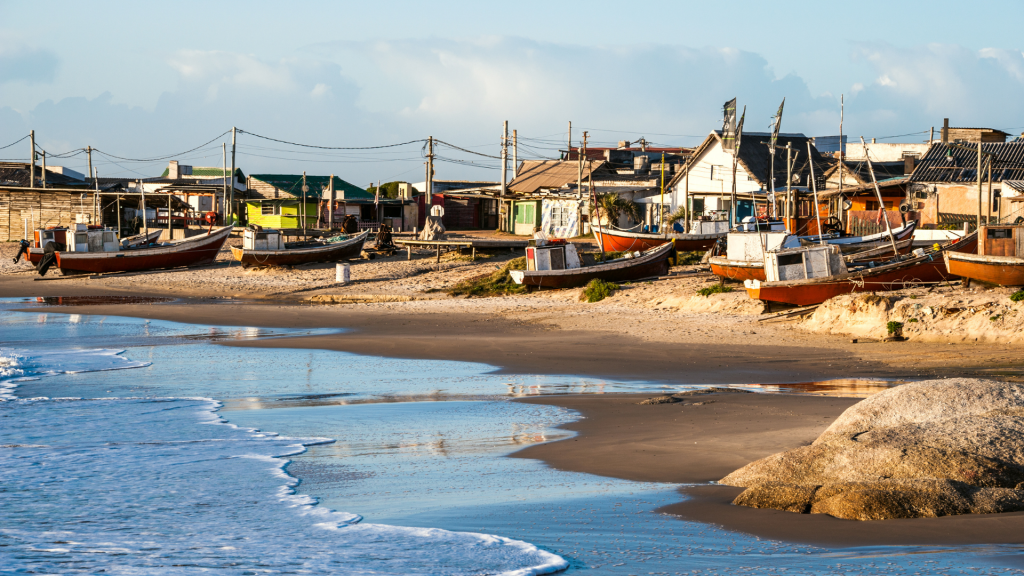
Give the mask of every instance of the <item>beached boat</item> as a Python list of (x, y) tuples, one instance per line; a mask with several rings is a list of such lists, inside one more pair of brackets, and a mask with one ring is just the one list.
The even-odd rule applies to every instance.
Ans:
[(1005, 286), (1024, 286), (1024, 225), (990, 225), (981, 227), (981, 241), (977, 254), (971, 254), (951, 252), (943, 254), (948, 273), (967, 279), (967, 283), (972, 280)]
[(279, 232), (272, 230), (246, 230), (242, 248), (230, 247), (234, 256), (244, 267), (253, 266), (290, 266), (313, 263), (331, 262), (360, 256), (365, 241), (369, 234), (368, 230), (354, 237), (331, 242), (317, 241), (286, 243), (281, 242)]
[[(947, 243), (936, 249), (918, 249), (909, 257), (901, 257), (879, 265), (871, 263), (850, 268), (836, 275), (835, 268), (819, 277), (807, 277), (803, 279), (786, 279), (774, 281), (746, 280), (744, 284), (749, 296), (768, 303), (776, 302), (800, 306), (818, 304), (839, 295), (856, 292), (887, 291), (927, 283), (939, 282), (955, 277), (946, 270), (943, 255), (947, 252), (973, 252), (977, 244), (977, 234), (972, 234), (961, 240)], [(793, 266), (806, 272), (812, 269), (803, 253), (820, 247), (779, 251), (774, 257), (780, 266)]]
[[(724, 279), (738, 281), (753, 280), (766, 281), (763, 259), (749, 260), (731, 260), (726, 256), (713, 256), (709, 260), (712, 273)], [(891, 259), (893, 255), (892, 243), (886, 243), (885, 245), (843, 255), (844, 260), (848, 263), (866, 262), (883, 259)], [(912, 238), (908, 237), (897, 242), (898, 253), (902, 255), (910, 253)]]
[[(817, 235), (797, 237), (799, 244), (788, 242), (785, 247), (795, 247), (799, 245), (809, 246), (822, 243), (835, 245), (839, 246), (843, 253), (851, 253), (887, 245), (891, 246), (889, 232), (881, 232), (876, 234), (861, 236), (832, 236), (824, 235), (820, 240)], [(910, 220), (900, 227), (892, 230), (892, 237), (897, 241), (912, 239), (917, 224), (917, 220)]]
[(86, 273), (102, 273), (136, 271), (194, 266), (212, 263), (233, 229), (230, 225), (200, 235), (152, 246), (106, 251), (59, 251), (55, 253), (56, 265), (64, 275)]
[(666, 235), (642, 233), (619, 230), (612, 230), (604, 227), (600, 229), (594, 228), (595, 235), (602, 250), (606, 252), (639, 251), (643, 252), (673, 241), (678, 251), (705, 251), (712, 247), (718, 239), (723, 238), (727, 232), (720, 232), (704, 234), (697, 234), (671, 233)]
[[(25, 253), (26, 259), (36, 267), (42, 259), (45, 244), (52, 241), (66, 246), (68, 234), (73, 233), (66, 227), (51, 228), (35, 230), (33, 239)], [(120, 241), (122, 246), (127, 248), (146, 245), (157, 241), (164, 229), (157, 229), (152, 231), (127, 237)], [(94, 230), (102, 228), (94, 227)]]
[(557, 250), (546, 250), (540, 247), (527, 247), (528, 269), (532, 260), (540, 269), (510, 270), (509, 274), (516, 283), (536, 288), (566, 288), (582, 286), (594, 279), (616, 282), (630, 281), (659, 276), (666, 274), (671, 266), (669, 261), (677, 252), (672, 242), (641, 252), (631, 252), (628, 256), (605, 262), (585, 266), (580, 263), (570, 243), (562, 253)]

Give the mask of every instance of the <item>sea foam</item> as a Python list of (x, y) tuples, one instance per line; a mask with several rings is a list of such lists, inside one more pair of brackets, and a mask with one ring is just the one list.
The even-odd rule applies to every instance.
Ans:
[(298, 481), (283, 470), (288, 461), (279, 456), (300, 454), (308, 443), (329, 442), (325, 439), (298, 441), (225, 424), (216, 416), (217, 403), (203, 399), (141, 399), (41, 400), (0, 402), (0, 485), (5, 486), (4, 523), (0, 528), (0, 565), (15, 571), (126, 574), (190, 574), (206, 570), (261, 573), (297, 572), (319, 574), (505, 574), (524, 576), (554, 572), (568, 566), (564, 559), (527, 543), (484, 534), (361, 523), (359, 515), (334, 511), (317, 505), (314, 498), (294, 493)]
[(118, 349), (25, 349), (0, 347), (0, 400), (15, 400), (14, 391), (18, 383), (37, 380), (41, 377), (68, 374), (138, 368), (149, 366), (151, 362), (133, 361), (122, 356), (124, 350)]

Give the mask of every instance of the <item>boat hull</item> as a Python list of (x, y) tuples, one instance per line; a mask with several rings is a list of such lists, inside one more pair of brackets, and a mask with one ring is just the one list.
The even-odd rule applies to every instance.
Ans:
[(161, 246), (116, 252), (56, 252), (56, 265), (63, 274), (102, 273), (139, 271), (205, 265), (215, 261), (217, 254), (232, 231), (232, 227), (228, 226), (202, 236), (192, 237), (169, 246)]
[(546, 288), (557, 289), (583, 286), (595, 279), (599, 279), (611, 282), (624, 282), (665, 275), (671, 266), (669, 260), (676, 252), (671, 245), (661, 245), (634, 259), (618, 261), (568, 270), (546, 271), (512, 271), (513, 279), (518, 283), (534, 288)]
[(723, 257), (711, 257), (709, 261), (712, 273), (724, 279), (739, 281), (754, 280), (765, 281), (766, 277), (763, 262), (729, 260)]
[(677, 251), (705, 251), (711, 248), (719, 238), (725, 237), (726, 232), (715, 234), (671, 234), (667, 235), (645, 234), (603, 229), (599, 231), (595, 229), (595, 235), (602, 251), (607, 252), (639, 251), (643, 252), (670, 242), (674, 242)]
[(369, 233), (365, 232), (353, 238), (345, 241), (313, 248), (303, 248), (279, 250), (246, 250), (235, 247), (231, 247), (232, 255), (244, 266), (292, 266), (313, 263), (329, 262), (356, 257), (361, 253), (365, 241)]
[(974, 234), (963, 241), (946, 247), (941, 252), (933, 252), (909, 261), (842, 275), (834, 278), (825, 278), (791, 282), (754, 282), (745, 284), (749, 297), (767, 302), (775, 302), (800, 306), (815, 305), (837, 296), (857, 292), (889, 291), (925, 283), (932, 283), (955, 278), (946, 268), (943, 256), (946, 251), (973, 252), (977, 245), (977, 235)]
[(1008, 256), (987, 256), (971, 254), (945, 253), (945, 262), (948, 272), (952, 275), (997, 285), (1006, 286), (1019, 286), (1024, 285), (1024, 258)]

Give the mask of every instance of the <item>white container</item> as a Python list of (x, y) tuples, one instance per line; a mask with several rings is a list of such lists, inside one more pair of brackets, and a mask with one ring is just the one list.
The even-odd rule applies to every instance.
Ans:
[(338, 263), (336, 266), (336, 283), (346, 284), (350, 282), (350, 265), (346, 263)]
[(768, 282), (802, 280), (807, 279), (828, 277), (846, 273), (847, 269), (839, 247), (834, 245), (815, 246), (788, 249), (772, 252), (766, 254), (766, 278)]

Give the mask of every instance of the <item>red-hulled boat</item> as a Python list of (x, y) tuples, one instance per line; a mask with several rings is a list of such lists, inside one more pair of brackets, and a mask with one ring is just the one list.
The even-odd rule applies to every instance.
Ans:
[(216, 230), (211, 230), (205, 234), (170, 242), (163, 245), (107, 252), (80, 252), (66, 251), (56, 252), (56, 266), (65, 274), (122, 272), (194, 266), (212, 263), (232, 231), (232, 226), (226, 226)]
[(725, 237), (727, 232), (704, 234), (692, 234), (674, 233), (665, 235), (659, 234), (649, 234), (608, 229), (602, 226), (600, 230), (594, 229), (596, 238), (603, 252), (646, 251), (674, 240), (676, 250), (685, 252), (692, 251), (705, 251), (712, 247), (718, 239)]
[(975, 252), (977, 245), (977, 234), (974, 233), (959, 240), (947, 243), (936, 249), (923, 250), (921, 254), (904, 260), (896, 260), (876, 266), (863, 266), (843, 274), (817, 278), (771, 282), (749, 280), (744, 283), (749, 297), (767, 302), (777, 302), (800, 306), (819, 304), (833, 297), (854, 292), (868, 292), (893, 290), (924, 283), (930, 283), (955, 278), (947, 271), (944, 261), (944, 252)]
[[(66, 227), (53, 228), (36, 230), (31, 245), (25, 252), (26, 259), (36, 267), (42, 259), (44, 254), (44, 244), (52, 241), (66, 246), (68, 234), (75, 234)], [(157, 241), (164, 229), (156, 229), (147, 233), (141, 233), (121, 240), (122, 245), (129, 247), (144, 246)], [(92, 229), (99, 229), (98, 225)]]
[(1024, 226), (1016, 223), (981, 226), (981, 242), (977, 254), (951, 253), (944, 253), (946, 267), (949, 273), (971, 280), (1006, 286), (1024, 286)]
[[(592, 265), (571, 268), (536, 270), (510, 270), (509, 273), (514, 282), (534, 288), (568, 288), (582, 286), (594, 279), (599, 279), (611, 282), (621, 282), (638, 280), (667, 274), (670, 266), (669, 259), (677, 255), (672, 243), (667, 243), (642, 253)], [(528, 262), (531, 257), (528, 251)]]

